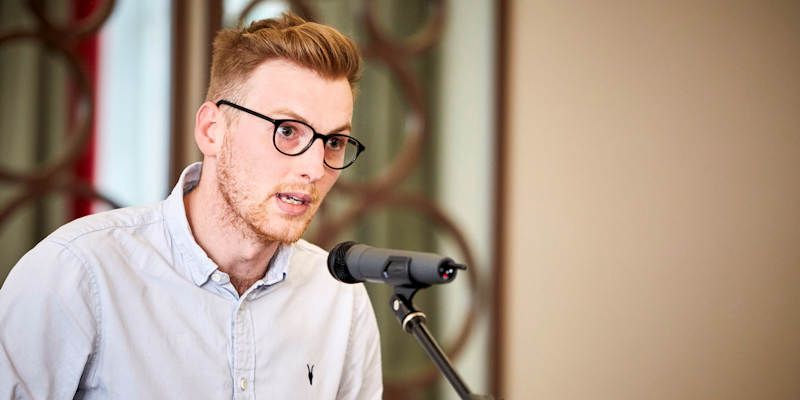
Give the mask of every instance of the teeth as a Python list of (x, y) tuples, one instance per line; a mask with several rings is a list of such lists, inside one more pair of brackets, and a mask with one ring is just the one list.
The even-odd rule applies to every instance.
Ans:
[(288, 195), (281, 195), (280, 198), (285, 202), (291, 204), (299, 205), (304, 203), (303, 200), (294, 196)]

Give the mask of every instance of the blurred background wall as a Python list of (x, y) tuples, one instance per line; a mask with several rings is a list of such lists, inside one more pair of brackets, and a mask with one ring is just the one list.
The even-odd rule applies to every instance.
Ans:
[(505, 240), (503, 363), (504, 394), (511, 399), (800, 399), (800, 68), (800, 1), (518, 1), (507, 4), (508, 64), (505, 116), (508, 120), (506, 155)]

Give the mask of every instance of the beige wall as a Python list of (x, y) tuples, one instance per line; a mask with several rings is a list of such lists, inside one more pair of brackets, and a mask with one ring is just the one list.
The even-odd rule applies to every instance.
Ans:
[(504, 395), (510, 399), (800, 399), (800, 2), (724, 1), (637, 2), (633, 1), (517, 1), (510, 1), (509, 121), (506, 273)]

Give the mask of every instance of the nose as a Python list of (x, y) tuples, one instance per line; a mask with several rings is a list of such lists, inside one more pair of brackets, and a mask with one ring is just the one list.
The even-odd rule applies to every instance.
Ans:
[(299, 168), (299, 172), (302, 178), (310, 182), (315, 182), (323, 177), (325, 173), (324, 158), (324, 143), (320, 140), (315, 140), (311, 147), (303, 153), (293, 158), (298, 158)]

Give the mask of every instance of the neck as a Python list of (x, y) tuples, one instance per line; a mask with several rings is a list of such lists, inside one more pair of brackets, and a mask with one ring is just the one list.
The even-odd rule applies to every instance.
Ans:
[[(195, 240), (206, 253), (217, 265), (219, 270), (228, 274), (232, 283), (240, 295), (266, 274), (269, 262), (277, 250), (279, 242), (266, 242), (248, 227), (222, 197), (215, 183), (202, 178), (197, 187), (183, 198), (188, 221)], [(204, 178), (213, 174), (203, 174)]]

